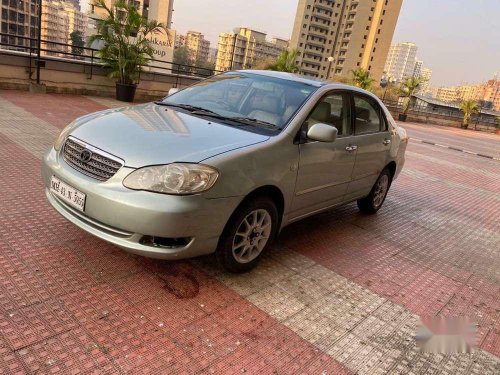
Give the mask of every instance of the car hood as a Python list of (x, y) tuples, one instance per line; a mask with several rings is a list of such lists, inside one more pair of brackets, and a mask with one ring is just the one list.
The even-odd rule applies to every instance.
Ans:
[(170, 107), (160, 106), (153, 103), (108, 110), (85, 116), (75, 122), (71, 135), (91, 145), (116, 156), (124, 160), (126, 166), (137, 168), (148, 165), (163, 164), (174, 162), (199, 162), (210, 157), (239, 148), (268, 140), (269, 136), (254, 133), (215, 122), (209, 118), (205, 119), (181, 112)]

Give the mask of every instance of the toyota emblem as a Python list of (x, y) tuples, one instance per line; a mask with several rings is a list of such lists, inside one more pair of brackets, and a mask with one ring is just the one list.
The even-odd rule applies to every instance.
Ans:
[(92, 159), (92, 155), (93, 155), (91, 151), (87, 149), (84, 149), (80, 154), (80, 159), (83, 163), (87, 163)]

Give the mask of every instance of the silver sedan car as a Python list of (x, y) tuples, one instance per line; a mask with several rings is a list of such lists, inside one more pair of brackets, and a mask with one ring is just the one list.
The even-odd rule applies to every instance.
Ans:
[(43, 171), (47, 199), (60, 214), (82, 229), (129, 252), (153, 258), (173, 260), (214, 253), (223, 267), (232, 272), (244, 272), (255, 266), (262, 254), (283, 227), (298, 220), (345, 203), (356, 201), (362, 213), (373, 214), (381, 208), (392, 182), (402, 169), (408, 138), (378, 98), (369, 92), (349, 86), (311, 80), (293, 74), (263, 71), (234, 71), (215, 76), (171, 95), (159, 102), (102, 111), (79, 118), (66, 127), (44, 158)]

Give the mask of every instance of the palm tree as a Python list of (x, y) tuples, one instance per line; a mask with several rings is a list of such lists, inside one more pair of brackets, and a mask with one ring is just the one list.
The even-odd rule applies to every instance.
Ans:
[(398, 91), (400, 97), (404, 98), (403, 108), (404, 108), (403, 114), (404, 118), (406, 118), (410, 105), (411, 99), (418, 90), (424, 81), (424, 79), (417, 77), (410, 77), (403, 81)]
[(463, 122), (463, 128), (467, 129), (469, 124), (470, 119), (472, 114), (480, 112), (479, 111), (479, 107), (477, 102), (469, 99), (470, 100), (463, 100), (460, 104), (460, 110), (464, 113)]
[(150, 43), (150, 39), (156, 34), (167, 30), (164, 26), (156, 21), (145, 19), (132, 2), (125, 0), (117, 0), (113, 8), (107, 7), (105, 0), (99, 0), (99, 6), (105, 10), (106, 17), (97, 21), (97, 33), (89, 37), (89, 45), (96, 41), (102, 43), (102, 47), (97, 53), (103, 65), (110, 71), (109, 78), (117, 78), (117, 85), (135, 86), (143, 66), (147, 64), (153, 57), (154, 50)]
[(295, 48), (294, 50), (286, 50), (281, 53), (275, 62), (267, 66), (267, 70), (279, 71), (286, 72), (294, 73), (298, 73), (300, 69), (296, 61), (297, 60), (298, 52)]
[(352, 75), (352, 83), (356, 86), (366, 90), (370, 90), (372, 86), (376, 79), (370, 78), (370, 72), (362, 68), (359, 68), (359, 69), (351, 71)]

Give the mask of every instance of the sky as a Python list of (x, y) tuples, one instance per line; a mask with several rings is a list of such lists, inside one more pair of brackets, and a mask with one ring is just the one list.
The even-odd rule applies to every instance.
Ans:
[[(433, 78), (431, 82), (433, 86), (481, 82), (492, 78), (495, 72), (500, 72), (500, 0), (404, 0), (394, 36), (393, 42), (411, 41), (418, 45), (418, 57), (424, 61), (424, 66), (433, 69)], [(219, 33), (241, 26), (253, 28), (267, 33), (269, 37), (276, 36), (290, 39), (292, 31), (298, 0), (174, 0), (173, 28), (182, 34), (189, 30), (201, 31), (215, 48)]]

